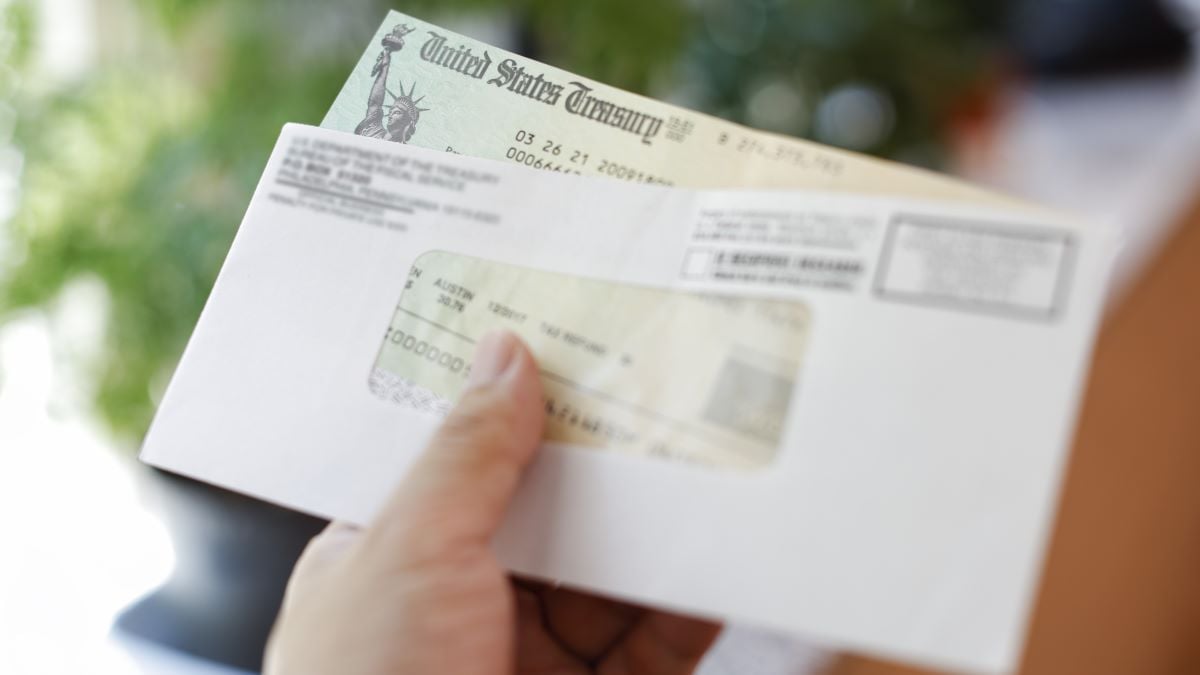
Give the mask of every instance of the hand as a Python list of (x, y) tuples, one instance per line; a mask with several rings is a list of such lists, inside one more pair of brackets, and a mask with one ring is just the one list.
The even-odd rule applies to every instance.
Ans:
[(720, 630), (717, 625), (532, 582), (510, 579), (489, 546), (523, 473), (539, 446), (544, 422), (541, 386), (533, 359), (519, 340), (508, 334), (494, 334), (481, 341), (463, 397), (375, 521), (365, 531), (336, 523), (312, 541), (297, 565), (266, 653), (267, 675), (412, 673), (461, 675), (507, 673), (635, 675), (691, 673)]

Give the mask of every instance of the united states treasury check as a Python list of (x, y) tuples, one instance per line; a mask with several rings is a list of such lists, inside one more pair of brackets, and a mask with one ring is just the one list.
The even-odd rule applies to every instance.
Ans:
[(323, 127), (430, 148), (515, 163), (549, 171), (602, 176), (638, 182), (701, 188), (745, 187), (835, 190), (961, 201), (1011, 207), (1019, 205), (1014, 200), (929, 172), (814, 143), (759, 131), (628, 92), (522, 57), (394, 11), (389, 13), (322, 122)]
[(371, 381), (376, 390), (414, 408), (445, 411), (466, 382), (474, 343), (491, 329), (506, 328), (522, 336), (539, 360), (546, 400), (547, 440), (636, 454), (674, 458), (719, 467), (751, 468), (770, 462), (778, 449), (809, 327), (808, 308), (798, 301), (713, 295), (658, 289), (530, 269), (442, 251), (431, 251), (420, 256), (411, 268), (405, 290), (385, 336)]

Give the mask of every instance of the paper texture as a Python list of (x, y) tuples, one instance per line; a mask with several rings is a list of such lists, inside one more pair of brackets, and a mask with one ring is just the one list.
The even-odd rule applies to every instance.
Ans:
[(678, 190), (569, 176), (292, 124), (284, 130), (144, 446), (143, 458), (158, 466), (321, 515), (367, 522), (436, 426), (435, 418), (374, 396), (367, 385), (414, 262), (432, 250), (548, 273), (662, 290), (802, 303), (811, 318), (777, 451), (770, 462), (747, 471), (728, 471), (559, 443), (542, 448), (495, 543), (503, 562), (518, 572), (651, 604), (805, 634), (830, 643), (945, 668), (999, 672), (1016, 663), (1111, 253), (1108, 231), (990, 207), (832, 193)]

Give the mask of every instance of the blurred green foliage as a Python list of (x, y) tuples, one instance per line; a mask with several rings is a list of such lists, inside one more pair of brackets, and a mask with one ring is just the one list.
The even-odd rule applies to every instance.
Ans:
[(839, 145), (837, 137), (823, 137), (816, 119), (821, 98), (842, 85), (859, 84), (877, 91), (890, 103), (895, 118), (884, 136), (864, 147), (851, 148), (885, 156), (936, 166), (942, 160), (938, 152), (948, 112), (976, 85), (996, 50), (996, 35), (1003, 20), (1004, 3), (964, 0), (820, 0), (745, 2), (738, 0), (711, 0), (700, 3), (704, 38), (688, 42), (686, 62), (700, 69), (705, 92), (698, 105), (743, 122), (755, 122), (748, 108), (756, 87), (773, 80), (794, 87), (804, 101), (803, 109), (783, 123), (771, 125), (774, 131)]
[[(96, 409), (120, 439), (140, 439), (152, 413), (155, 390), (162, 387), (191, 331), (280, 127), (287, 121), (318, 123), (390, 5), (436, 22), (460, 12), (498, 12), (511, 17), (519, 27), (519, 45), (533, 57), (620, 87), (653, 94), (691, 76), (695, 105), (741, 120), (751, 88), (767, 74), (791, 80), (814, 96), (846, 81), (868, 81), (890, 93), (897, 109), (894, 130), (872, 150), (893, 154), (915, 144), (935, 142), (945, 107), (978, 73), (992, 16), (977, 5), (955, 0), (806, 0), (789, 3), (775, 0), (609, 0), (602, 2), (455, 0), (326, 2), (314, 0), (130, 0), (97, 5), (124, 10), (102, 20), (98, 60), (80, 77), (43, 85), (36, 70), (37, 0), (10, 3), (3, 20), (10, 39), (5, 60), (27, 83), (13, 102), (18, 117), (14, 141), (25, 157), (20, 203), (7, 228), (8, 253), (0, 268), (0, 320), (18, 309), (49, 304), (74, 278), (98, 278), (108, 290), (110, 302), (105, 342), (94, 368)], [(809, 134), (813, 127), (799, 119), (790, 133)]]

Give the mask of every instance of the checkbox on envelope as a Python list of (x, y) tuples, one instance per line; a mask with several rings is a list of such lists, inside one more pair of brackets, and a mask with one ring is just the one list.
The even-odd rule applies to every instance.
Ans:
[(705, 277), (713, 255), (713, 251), (700, 249), (691, 249), (686, 253), (683, 269), (683, 276), (686, 278), (698, 278)]

